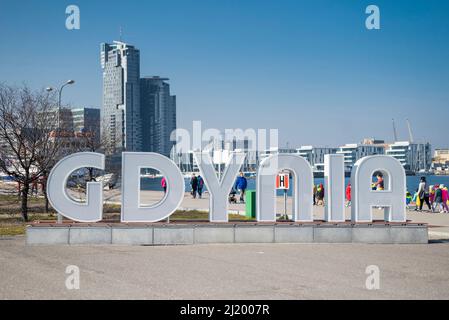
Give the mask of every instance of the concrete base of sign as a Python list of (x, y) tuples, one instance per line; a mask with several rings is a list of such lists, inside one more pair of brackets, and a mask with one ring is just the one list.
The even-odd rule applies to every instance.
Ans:
[(48, 224), (36, 223), (27, 227), (26, 240), (28, 245), (102, 245), (106, 244), (129, 245), (176, 245), (222, 243), (372, 243), (395, 244), (423, 244), (428, 243), (428, 232), (426, 224), (396, 223), (388, 223), (382, 222), (354, 224), (349, 222), (332, 224), (317, 221), (312, 223), (295, 223), (291, 222), (269, 223), (241, 222), (216, 223), (180, 222), (144, 224), (103, 223), (87, 224), (78, 223)]

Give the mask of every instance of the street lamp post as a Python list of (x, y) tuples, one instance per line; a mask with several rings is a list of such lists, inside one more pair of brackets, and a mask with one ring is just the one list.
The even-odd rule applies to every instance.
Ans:
[[(58, 90), (58, 130), (60, 130), (60, 118), (61, 108), (62, 92), (63, 88), (68, 85), (74, 84), (76, 82), (73, 80), (68, 80), (68, 81), (61, 85), (59, 89)], [(46, 88), (47, 91), (51, 91), (55, 90), (51, 87)]]
[(58, 129), (60, 129), (60, 123), (61, 107), (61, 103), (62, 91), (65, 86), (70, 85), (75, 83), (75, 81), (73, 80), (69, 80), (61, 86), (59, 90), (58, 108)]
[[(58, 111), (57, 132), (59, 133), (61, 130), (61, 125), (60, 121), (61, 113), (61, 107), (62, 91), (65, 86), (70, 85), (75, 83), (75, 81), (73, 80), (69, 80), (67, 81), (61, 85), (58, 91)], [(57, 216), (57, 223), (60, 224), (62, 223), (62, 215), (58, 213)], [(49, 92), (55, 90), (51, 87), (49, 87), (45, 89)]]

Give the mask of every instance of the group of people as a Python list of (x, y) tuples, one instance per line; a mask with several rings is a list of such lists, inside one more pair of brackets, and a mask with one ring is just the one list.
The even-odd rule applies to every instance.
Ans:
[[(413, 196), (407, 190), (406, 197), (406, 203), (408, 207), (414, 204), (415, 206), (415, 211), (423, 211), (424, 202), (430, 211), (434, 212), (449, 213), (449, 193), (448, 188), (443, 184), (428, 185), (426, 177), (421, 177), (418, 189)], [(248, 184), (243, 172), (240, 172), (239, 176), (238, 176), (231, 192), (233, 198), (238, 191), (239, 194), (239, 199), (241, 203), (245, 203), (245, 194)], [(191, 194), (193, 198), (202, 198), (204, 185), (204, 181), (200, 174), (197, 175), (193, 173), (190, 180)], [(320, 205), (324, 206), (325, 202), (325, 191), (322, 183), (318, 185), (314, 185), (313, 194), (313, 205)], [(384, 180), (382, 172), (375, 173), (376, 178), (371, 186), (373, 190), (384, 190)], [(347, 207), (351, 206), (351, 183), (348, 183), (345, 190), (346, 206)], [(167, 183), (164, 176), (161, 181), (161, 185), (165, 193), (167, 189)]]
[(431, 211), (436, 213), (437, 209), (440, 213), (449, 213), (448, 203), (449, 205), (449, 195), (448, 188), (443, 184), (428, 185), (426, 177), (421, 177), (420, 182), (418, 188), (410, 201), (410, 194), (407, 195), (407, 200), (408, 204), (415, 203), (415, 211), (422, 211), (425, 202), (430, 212)]
[[(325, 196), (323, 183), (318, 185), (314, 185), (313, 194), (313, 205), (324, 205), (324, 196)], [(384, 190), (384, 181), (383, 174), (380, 172), (375, 173), (376, 179), (371, 186), (372, 190)], [(345, 192), (345, 197), (346, 201), (345, 206), (347, 207), (351, 206), (352, 196), (352, 187), (350, 182), (346, 185)]]
[[(192, 198), (196, 199), (197, 197), (201, 199), (202, 197), (204, 185), (204, 181), (200, 174), (198, 174), (198, 176), (194, 173), (193, 173), (190, 180), (190, 185), (191, 189), (190, 193), (192, 197)], [(165, 177), (162, 177), (161, 182), (161, 187), (163, 188), (164, 192), (165, 194), (167, 190), (167, 182)]]
[[(192, 198), (202, 198), (203, 191), (204, 185), (204, 181), (200, 174), (197, 175), (193, 172), (190, 181), (191, 192)], [(236, 189), (239, 193), (239, 198), (241, 203), (245, 203), (245, 194), (247, 187), (247, 179), (241, 171), (233, 187), (234, 195)], [(166, 193), (166, 181), (164, 176), (161, 181), (161, 185)]]
[(197, 196), (201, 199), (202, 197), (204, 185), (204, 181), (200, 174), (199, 173), (197, 177), (194, 172), (190, 180), (191, 192), (192, 198), (194, 198), (194, 200)]

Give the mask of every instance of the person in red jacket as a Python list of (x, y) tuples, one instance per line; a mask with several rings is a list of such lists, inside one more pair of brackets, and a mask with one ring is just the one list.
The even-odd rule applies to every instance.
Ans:
[(346, 205), (347, 207), (351, 205), (351, 183), (348, 183), (347, 187), (346, 188), (346, 199), (347, 201)]

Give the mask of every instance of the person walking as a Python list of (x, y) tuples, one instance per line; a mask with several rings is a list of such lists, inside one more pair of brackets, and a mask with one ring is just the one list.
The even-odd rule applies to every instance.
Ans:
[(417, 188), (416, 191), (413, 196), (412, 200), (413, 201), (411, 202), (415, 204), (415, 208), (414, 211), (418, 211), (420, 204), (420, 202), (418, 190)]
[(449, 193), (448, 189), (445, 185), (441, 184), (440, 187), (442, 191), (442, 201), (443, 199), (442, 205), (445, 213), (449, 213), (448, 200), (449, 202)]
[(425, 177), (421, 177), (418, 189), (418, 196), (420, 201), (419, 210), (420, 211), (421, 211), (425, 201), (430, 211), (432, 208), (429, 201), (429, 194), (427, 186), (427, 182)]
[(412, 199), (413, 198), (410, 192), (407, 189), (406, 194), (406, 205), (407, 209), (409, 209), (411, 205)]
[(440, 211), (441, 214), (444, 210), (442, 204), (443, 203), (442, 190), (439, 185), (435, 185), (434, 190), (435, 194), (434, 197), (434, 201), (432, 205), (432, 212), (435, 212), (437, 208), (437, 206)]
[(316, 205), (319, 206), (320, 202), (319, 192), (320, 190), (319, 185), (316, 185), (315, 194), (316, 201)]
[(346, 188), (346, 201), (347, 199), (346, 207), (352, 206), (351, 205), (351, 183), (348, 183), (348, 184)]
[(240, 172), (240, 174), (235, 184), (235, 190), (236, 188), (239, 192), (240, 196), (240, 202), (244, 203), (245, 198), (244, 200), (245, 193), (247, 186), (247, 180), (243, 172)]
[(322, 183), (318, 185), (317, 192), (317, 197), (316, 195), (317, 200), (317, 204), (318, 206), (323, 205), (324, 207), (324, 187)]
[(194, 200), (196, 197), (197, 192), (198, 188), (198, 179), (195, 174), (196, 173), (193, 173), (191, 179), (190, 183), (191, 187), (191, 193)]
[(203, 189), (204, 185), (204, 181), (202, 177), (200, 176), (202, 175), (198, 175), (197, 180), (197, 185), (198, 183), (197, 190), (199, 199), (203, 198), (202, 197)]
[(314, 183), (313, 192), (313, 204), (315, 207), (316, 203), (316, 199), (317, 187)]
[(433, 208), (433, 206), (435, 199), (435, 187), (434, 185), (430, 185), (429, 188), (429, 201), (432, 208)]
[(167, 189), (167, 185), (166, 178), (164, 177), (162, 177), (161, 182), (161, 187), (162, 187), (164, 191), (164, 195), (166, 193)]

